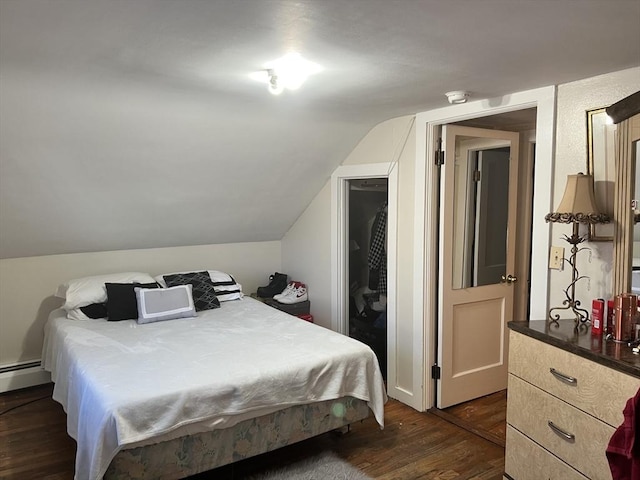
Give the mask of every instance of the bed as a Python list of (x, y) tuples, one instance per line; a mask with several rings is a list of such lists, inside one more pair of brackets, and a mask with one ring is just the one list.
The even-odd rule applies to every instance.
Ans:
[(387, 399), (380, 369), (373, 351), (360, 342), (289, 315), (248, 297), (223, 303), (219, 308), (198, 312), (196, 317), (144, 324), (132, 320), (118, 321), (71, 319), (64, 309), (53, 310), (46, 324), (42, 366), (51, 373), (54, 384), (53, 399), (61, 403), (67, 415), (67, 430), (77, 443), (75, 478), (79, 480), (106, 478), (181, 478), (311, 437), (365, 418), (371, 412), (383, 428), (383, 406)]

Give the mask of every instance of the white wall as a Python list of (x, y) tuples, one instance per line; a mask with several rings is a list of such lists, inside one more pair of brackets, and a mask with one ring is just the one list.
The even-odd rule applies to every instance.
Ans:
[[(556, 130), (555, 175), (553, 189), (553, 203), (554, 209), (559, 204), (565, 189), (567, 175), (587, 171), (587, 134), (586, 125), (587, 111), (608, 106), (637, 91), (640, 87), (640, 68), (634, 68), (560, 85), (557, 90), (557, 115)], [(611, 298), (612, 294), (611, 272), (613, 257), (613, 242), (590, 242), (582, 245), (591, 249), (591, 254), (586, 251), (578, 253), (577, 264), (580, 274), (590, 276), (589, 281), (581, 280), (576, 285), (576, 298), (580, 300), (583, 307), (590, 311), (592, 298)], [(549, 286), (550, 307), (561, 306), (565, 297), (563, 291), (571, 280), (571, 270), (565, 267), (564, 271), (550, 271)], [(569, 257), (569, 245), (562, 237), (571, 234), (571, 225), (551, 224), (551, 245), (565, 247), (565, 256)]]
[(196, 269), (213, 269), (228, 272), (241, 284), (246, 295), (255, 292), (258, 286), (268, 284), (268, 276), (281, 268), (280, 241), (246, 243), (102, 252), (29, 257), (0, 260), (0, 367), (13, 365), (19, 363), (39, 360), (43, 342), (43, 327), (49, 313), (63, 302), (53, 296), (59, 284), (70, 279), (91, 275), (129, 271), (139, 271), (157, 274)]
[[(282, 239), (282, 268), (292, 279), (302, 281), (308, 285), (314, 322), (329, 328), (331, 324), (331, 198), (330, 179), (327, 179), (326, 184)], [(408, 125), (412, 117), (400, 117), (382, 123), (373, 128), (358, 144), (345, 160), (342, 165), (391, 162), (398, 154), (401, 148), (400, 144), (406, 136)], [(410, 137), (402, 156), (404, 169), (399, 172), (410, 169), (408, 165), (412, 160), (410, 155), (414, 153), (413, 137)], [(408, 217), (411, 223), (413, 216), (404, 215), (406, 221)]]
[[(361, 141), (344, 161), (344, 165), (398, 162), (398, 216), (397, 243), (398, 249), (397, 272), (396, 350), (397, 354), (396, 385), (390, 385), (389, 392), (393, 396), (393, 389), (398, 388), (411, 393), (414, 387), (413, 374), (413, 362), (415, 354), (421, 356), (423, 352), (415, 352), (413, 346), (413, 292), (412, 288), (413, 268), (414, 183), (415, 157), (415, 129), (412, 115), (386, 121), (373, 128)], [(312, 311), (315, 322), (326, 327), (331, 327), (331, 196), (330, 181), (324, 187), (282, 240), (282, 271), (308, 284)]]
[(311, 309), (311, 313), (314, 317), (314, 322), (327, 328), (331, 328), (331, 244), (330, 240), (331, 230), (330, 220), (331, 190), (329, 180), (307, 208), (285, 235), (281, 242), (282, 273), (288, 274), (290, 279), (303, 282), (307, 285)]

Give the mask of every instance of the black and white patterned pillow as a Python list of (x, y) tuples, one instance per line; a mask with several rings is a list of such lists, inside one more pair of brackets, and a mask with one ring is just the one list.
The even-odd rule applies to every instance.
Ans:
[(207, 271), (200, 272), (178, 273), (179, 274), (166, 275), (163, 277), (166, 283), (167, 287), (190, 284), (192, 285), (192, 295), (196, 311), (212, 309), (220, 307), (220, 302), (216, 296), (214, 285)]

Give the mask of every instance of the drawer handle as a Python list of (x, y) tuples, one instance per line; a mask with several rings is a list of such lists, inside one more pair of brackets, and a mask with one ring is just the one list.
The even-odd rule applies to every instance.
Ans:
[(557, 434), (569, 442), (574, 442), (575, 440), (575, 435), (572, 434), (565, 431), (559, 427), (555, 425), (552, 421), (548, 421), (548, 426)]
[(550, 373), (554, 375), (555, 377), (568, 384), (573, 385), (577, 385), (577, 379), (573, 377), (564, 374), (560, 372), (553, 368), (550, 368)]

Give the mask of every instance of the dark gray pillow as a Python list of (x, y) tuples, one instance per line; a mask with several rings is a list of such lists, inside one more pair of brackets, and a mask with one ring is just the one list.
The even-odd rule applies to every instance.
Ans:
[(158, 283), (105, 283), (105, 287), (107, 292), (107, 320), (112, 321), (129, 320), (138, 318), (137, 302), (134, 287), (154, 288), (158, 288)]
[(79, 309), (88, 317), (92, 319), (103, 319), (108, 317), (107, 305), (105, 301), (105, 303), (96, 303), (85, 306)]

